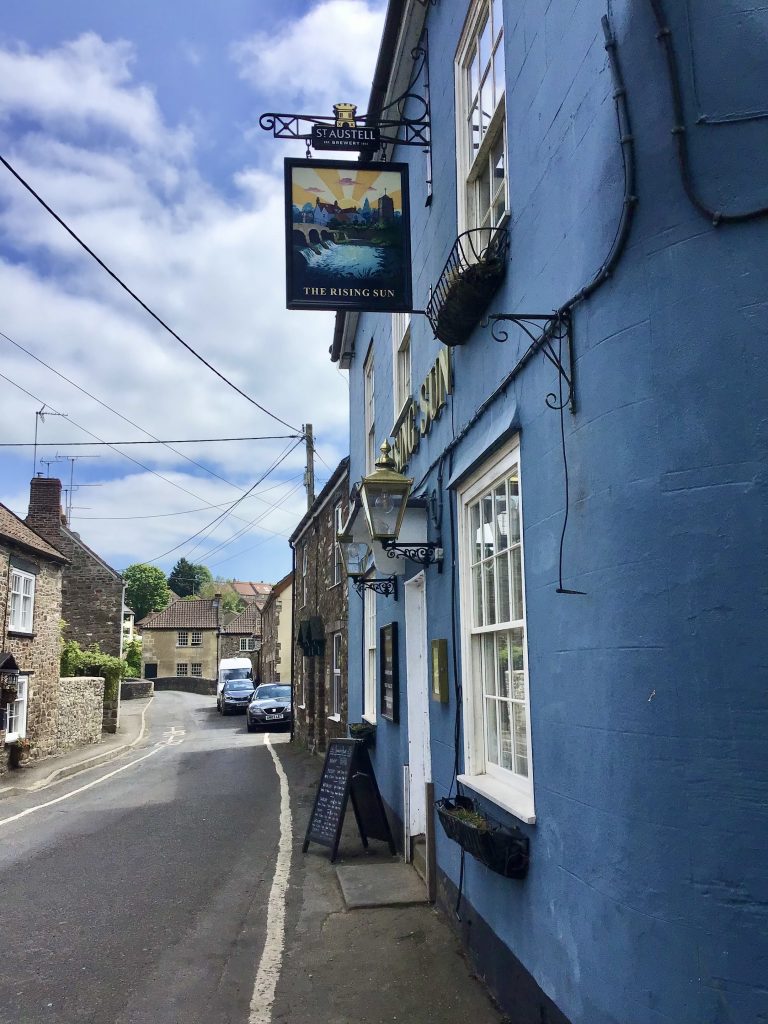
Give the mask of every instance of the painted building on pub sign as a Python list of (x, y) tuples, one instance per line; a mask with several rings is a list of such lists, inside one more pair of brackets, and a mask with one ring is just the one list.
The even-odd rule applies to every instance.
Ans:
[[(392, 443), (397, 466), (411, 479), (411, 539), (423, 541), (422, 562), (377, 554), (367, 582), (397, 577), (394, 591), (349, 600), (350, 673), (348, 718), (376, 723), (372, 763), (401, 847), (423, 835), (434, 844), (438, 901), (452, 912), (459, 898), (460, 930), (481, 975), (516, 1021), (582, 1024), (693, 1024), (766, 1020), (768, 783), (764, 726), (767, 718), (766, 455), (768, 240), (768, 153), (764, 37), (742, 4), (583, 0), (579, 3), (390, 0), (368, 117), (409, 90), (415, 45), (426, 49), (432, 148), (390, 146), (385, 158), (409, 164), (414, 311), (413, 315), (345, 311), (338, 314), (331, 357), (350, 374), (350, 481), (372, 474), (382, 441)], [(459, 794), (500, 830), (474, 837), (443, 802)], [(404, 113), (417, 119), (422, 106), (411, 97)], [(409, 92), (427, 97), (424, 72)]]

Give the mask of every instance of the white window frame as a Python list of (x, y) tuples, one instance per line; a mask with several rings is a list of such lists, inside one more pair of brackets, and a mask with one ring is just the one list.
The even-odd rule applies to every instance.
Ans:
[(363, 719), (375, 725), (377, 714), (377, 636), (376, 595), (374, 591), (369, 588), (364, 589), (364, 698)]
[(308, 552), (308, 543), (305, 543), (303, 547), (302, 562), (302, 606), (306, 606), (308, 602), (308, 565), (309, 561)]
[(334, 531), (333, 550), (333, 586), (340, 584), (344, 577), (341, 550), (337, 537), (343, 527), (343, 508), (342, 501), (338, 501), (334, 507), (333, 516), (333, 527)]
[(406, 405), (411, 400), (411, 313), (392, 313), (393, 382), (394, 418), (398, 421)]
[(189, 675), (189, 663), (176, 663), (176, 677), (185, 677)]
[(332, 656), (330, 686), (330, 718), (336, 721), (340, 721), (341, 711), (341, 698), (342, 672), (341, 667), (342, 633), (337, 631), (332, 637)]
[(12, 567), (10, 571), (9, 588), (9, 622), (8, 629), (13, 632), (30, 634), (33, 632), (36, 579), (34, 574)]
[(375, 382), (373, 356), (373, 347), (365, 360), (363, 369), (364, 395), (365, 443), (365, 463), (366, 475), (373, 472), (375, 468), (375, 462), (377, 457), (375, 423)]
[(177, 633), (177, 640), (176, 647), (189, 647), (189, 630), (178, 630)]
[(195, 677), (201, 678), (203, 674), (202, 671), (202, 663), (190, 663), (190, 676)]
[[(525, 570), (523, 536), (522, 474), (520, 466), (519, 438), (515, 438), (468, 479), (458, 491), (459, 521), (459, 568), (462, 634), (462, 690), (463, 696), (465, 773), (458, 778), (460, 782), (491, 800), (525, 822), (534, 823), (535, 818), (528, 665), (528, 636), (525, 607)], [(518, 503), (520, 527), (521, 617), (485, 626), (475, 624), (474, 619), (470, 513), (471, 506), (509, 476), (516, 465), (518, 473)], [(513, 629), (523, 629), (522, 653), (527, 753), (527, 777), (487, 761), (483, 681), (475, 667), (482, 635), (493, 635)], [(500, 606), (496, 587), (496, 606)], [(510, 600), (510, 617), (514, 609)]]
[[(456, 55), (455, 70), (456, 149), (458, 221), (459, 234), (471, 229), (486, 226), (493, 229), (504, 226), (509, 218), (509, 159), (506, 123), (505, 88), (500, 88), (497, 95), (495, 84), (492, 96), (493, 109), (485, 127), (481, 125), (478, 134), (482, 135), (477, 149), (469, 154), (476, 133), (472, 130), (471, 112), (475, 95), (470, 95), (470, 68), (473, 56), (487, 19), (492, 16), (497, 17), (501, 10), (500, 0), (475, 0), (470, 9)], [(501, 136), (504, 157), (503, 200), (503, 213), (494, 220), (493, 213), (499, 189), (493, 187), (494, 178), (491, 166), (491, 152)], [(491, 41), (492, 55), (487, 81), (493, 82), (495, 70), (500, 66), (502, 85), (506, 86), (504, 72), (496, 57), (500, 53), (504, 57), (505, 34), (503, 22), (500, 31), (495, 25)], [(478, 215), (477, 207), (479, 187), (478, 182), (484, 169), (489, 169), (489, 187), (492, 194), (489, 207), (491, 221), (485, 222)], [(483, 248), (493, 234), (490, 230), (488, 239), (483, 238)]]
[(240, 652), (249, 653), (256, 651), (256, 637), (240, 637), (239, 642), (239, 648)]
[(29, 676), (24, 674), (17, 674), (17, 693), (14, 699), (7, 702), (5, 706), (5, 717), (6, 729), (5, 742), (9, 742), (26, 737), (29, 685)]
[(192, 630), (190, 637), (190, 645), (193, 647), (201, 647), (203, 643), (203, 635), (202, 631), (198, 630)]

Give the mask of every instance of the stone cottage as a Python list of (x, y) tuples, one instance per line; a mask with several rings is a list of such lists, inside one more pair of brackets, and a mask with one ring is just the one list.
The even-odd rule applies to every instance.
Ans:
[[(0, 606), (3, 610), (0, 656), (0, 752), (4, 743), (25, 738), (29, 740), (31, 757), (38, 757), (55, 753), (57, 749), (59, 690), (60, 632), (62, 602), (62, 573), (68, 563), (64, 556), (4, 506), (0, 504)], [(4, 753), (0, 758), (0, 773), (6, 769), (7, 759)]]
[(254, 680), (260, 681), (261, 648), (262, 638), (261, 612), (258, 604), (254, 601), (241, 612), (232, 618), (221, 627), (219, 650), (219, 658), (238, 657), (246, 657), (250, 659), (252, 666)]
[(293, 596), (293, 575), (292, 571), (275, 584), (262, 610), (261, 678), (263, 682), (291, 682), (291, 675), (292, 604)]
[(217, 678), (221, 619), (221, 597), (217, 594), (212, 600), (195, 599), (175, 601), (163, 610), (145, 616), (137, 625), (143, 636), (142, 657), (142, 675), (148, 679), (190, 676), (211, 681)]
[(293, 680), (296, 704), (295, 735), (310, 751), (325, 751), (327, 739), (347, 735), (347, 625), (348, 591), (347, 580), (336, 536), (347, 519), (349, 499), (349, 459), (345, 456), (290, 537), (296, 571), (293, 665)]
[(84, 649), (96, 642), (104, 653), (117, 657), (122, 657), (124, 594), (125, 585), (122, 577), (82, 540), (67, 524), (61, 508), (61, 482), (57, 479), (38, 476), (31, 481), (29, 510), (26, 520), (27, 525), (64, 555), (67, 560), (63, 575), (61, 616), (66, 623), (65, 637), (76, 640)]

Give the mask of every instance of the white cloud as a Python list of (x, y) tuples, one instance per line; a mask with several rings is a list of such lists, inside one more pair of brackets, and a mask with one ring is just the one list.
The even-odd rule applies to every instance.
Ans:
[(329, 114), (335, 101), (357, 102), (361, 113), (365, 111), (383, 24), (384, 4), (362, 0), (323, 0), (297, 21), (289, 22), (279, 29), (257, 33), (233, 47), (233, 56), (239, 67), (241, 76), (263, 94), (268, 94), (276, 103), (268, 109), (279, 109), (279, 102), (291, 100), (310, 104), (306, 114)]
[[(313, 422), (321, 455), (332, 468), (347, 449), (347, 389), (327, 356), (333, 329), (333, 314), (290, 313), (284, 307), (282, 182), (279, 174), (244, 167), (236, 174), (237, 198), (226, 197), (199, 177), (186, 129), (165, 123), (150, 87), (133, 80), (131, 47), (89, 35), (46, 52), (0, 49), (0, 73), (9, 85), (0, 98), (0, 149), (85, 241), (179, 334), (255, 399), (295, 426)], [(146, 315), (8, 174), (0, 174), (0, 329), (156, 436), (176, 438), (279, 434), (288, 432), (225, 386)], [(131, 455), (212, 504), (230, 500), (254, 481), (286, 444), (279, 442), (185, 446), (183, 451), (237, 487), (205, 475), (164, 448), (129, 448)], [(80, 502), (110, 516), (195, 508), (199, 501), (100, 448), (100, 460), (77, 464), (79, 480), (101, 483)], [(104, 439), (125, 439), (145, 436), (0, 339), (2, 373)], [(95, 521), (82, 531), (89, 543), (117, 564), (152, 557), (191, 534), (212, 514), (123, 524)], [(7, 441), (31, 441), (38, 403), (0, 379), (0, 431)], [(4, 455), (0, 499), (24, 515), (32, 457), (25, 452), (16, 460)], [(261, 524), (285, 536), (304, 510), (301, 489)], [(291, 555), (284, 540), (265, 534), (264, 554), (275, 578), (286, 570)], [(87, 440), (87, 436), (65, 421), (51, 417), (41, 428), (41, 442)], [(300, 448), (283, 467), (294, 482), (305, 458)], [(221, 570), (261, 576), (231, 560)], [(261, 537), (256, 529), (238, 543), (245, 549)], [(318, 463), (320, 480), (329, 473)], [(226, 558), (238, 544), (216, 556)], [(260, 547), (248, 559), (263, 557)]]

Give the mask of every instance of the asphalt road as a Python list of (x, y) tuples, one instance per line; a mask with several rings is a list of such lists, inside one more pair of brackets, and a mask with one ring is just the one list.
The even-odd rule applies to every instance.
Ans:
[[(0, 1022), (31, 1024), (179, 1024), (245, 1022), (265, 937), (267, 903), (279, 840), (280, 787), (272, 758), (263, 735), (246, 733), (244, 716), (219, 717), (211, 698), (165, 691), (154, 698), (147, 742), (127, 756), (32, 795), (0, 802)], [(287, 735), (269, 734), (274, 746), (288, 741)], [(99, 777), (105, 781), (82, 792), (74, 792)], [(72, 792), (72, 796), (46, 807), (47, 802)], [(37, 810), (13, 821), (14, 816), (34, 806)]]

